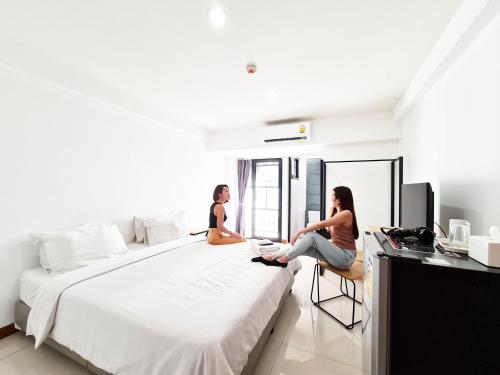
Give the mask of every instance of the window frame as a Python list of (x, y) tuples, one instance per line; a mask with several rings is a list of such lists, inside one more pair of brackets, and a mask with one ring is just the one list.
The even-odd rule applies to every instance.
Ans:
[(268, 158), (264, 159), (252, 159), (252, 213), (251, 234), (252, 238), (256, 238), (261, 239), (265, 237), (255, 235), (255, 228), (256, 206), (256, 174), (257, 166), (259, 163), (278, 162), (278, 188), (279, 192), (278, 197), (279, 202), (278, 209), (278, 238), (268, 238), (271, 240), (281, 242), (282, 238), (282, 216), (283, 204), (282, 200), (283, 196), (283, 160), (280, 158)]
[(299, 179), (299, 159), (297, 158), (290, 158), (290, 178), (293, 179)]

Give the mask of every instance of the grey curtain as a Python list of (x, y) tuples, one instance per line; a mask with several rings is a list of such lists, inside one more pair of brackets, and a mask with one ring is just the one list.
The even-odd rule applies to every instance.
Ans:
[(238, 160), (238, 203), (236, 219), (236, 232), (244, 235), (244, 228), (245, 230), (244, 221), (244, 202), (246, 189), (249, 176), (252, 164), (251, 160)]

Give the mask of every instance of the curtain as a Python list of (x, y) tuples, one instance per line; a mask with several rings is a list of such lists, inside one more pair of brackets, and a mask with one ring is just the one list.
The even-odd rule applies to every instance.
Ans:
[(238, 203), (236, 219), (236, 232), (244, 235), (244, 202), (246, 189), (249, 176), (252, 164), (251, 160), (238, 160)]

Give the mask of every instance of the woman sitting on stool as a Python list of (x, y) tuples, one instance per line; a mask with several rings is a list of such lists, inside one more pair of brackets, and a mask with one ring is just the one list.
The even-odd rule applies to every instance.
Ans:
[(224, 226), (224, 222), (226, 221), (227, 217), (225, 213), (224, 204), (229, 201), (230, 195), (228, 186), (223, 184), (224, 185), (217, 185), (214, 190), (213, 197), (214, 202), (210, 208), (209, 222), (208, 239), (209, 244), (217, 245), (239, 243), (247, 240), (239, 234), (231, 231)]
[[(338, 186), (333, 189), (332, 198), (333, 208), (331, 217), (302, 229), (295, 233), (291, 240), (293, 248), (284, 253), (280, 253), (264, 257), (265, 259), (270, 261), (275, 259), (280, 263), (285, 263), (301, 255), (305, 255), (322, 260), (339, 269), (348, 269), (353, 263), (356, 257), (356, 250), (355, 241), (359, 236), (355, 211), (354, 208), (352, 192), (348, 187), (342, 186)], [(332, 238), (331, 242), (319, 234), (314, 231), (316, 230), (329, 227)], [(295, 244), (300, 235), (304, 235), (300, 241)]]

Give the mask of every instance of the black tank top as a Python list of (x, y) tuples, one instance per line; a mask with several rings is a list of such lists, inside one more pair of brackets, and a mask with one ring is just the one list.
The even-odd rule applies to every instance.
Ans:
[[(217, 228), (217, 216), (213, 213), (214, 209), (217, 204), (221, 204), (219, 202), (215, 202), (211, 205), (210, 209), (209, 222), (209, 228)], [(224, 214), (224, 221), (228, 220), (227, 219), (227, 217), (225, 213)]]

